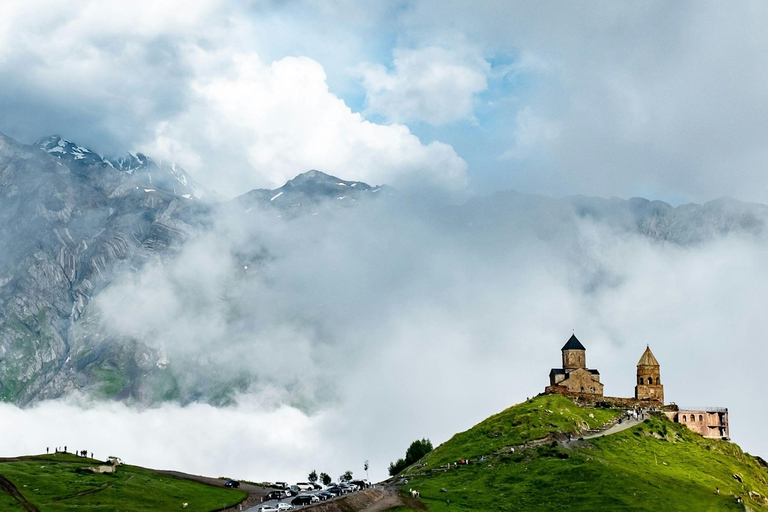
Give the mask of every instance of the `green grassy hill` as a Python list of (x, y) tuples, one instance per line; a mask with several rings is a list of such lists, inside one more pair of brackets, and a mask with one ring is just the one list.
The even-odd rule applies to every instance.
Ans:
[[(505, 411), (456, 436), (436, 449), (404, 472), (403, 493), (412, 488), (420, 491), (422, 503), (431, 511), (679, 511), (768, 510), (768, 467), (730, 442), (705, 439), (663, 416), (655, 416), (625, 431), (588, 441), (567, 441), (567, 437), (557, 435), (545, 442), (510, 452), (509, 447), (558, 433), (570, 433), (608, 421), (618, 413), (610, 410), (582, 408), (562, 396), (540, 396)], [(440, 471), (438, 467), (468, 457), (471, 464)], [(742, 497), (743, 503), (737, 503), (736, 495)]]
[[(58, 512), (78, 510), (98, 512), (136, 512), (152, 510), (182, 510), (182, 503), (189, 503), (185, 511), (206, 512), (218, 510), (237, 504), (246, 497), (246, 492), (214, 487), (188, 480), (184, 480), (143, 468), (126, 465), (119, 466), (115, 474), (98, 474), (82, 472), (82, 468), (99, 465), (98, 461), (65, 454), (23, 457), (16, 460), (0, 462), (0, 511), (23, 511)], [(10, 482), (18, 493), (8, 487), (6, 482)]]

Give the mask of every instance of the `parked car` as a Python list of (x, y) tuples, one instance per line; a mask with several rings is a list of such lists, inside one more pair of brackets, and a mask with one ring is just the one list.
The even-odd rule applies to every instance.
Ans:
[(266, 499), (267, 501), (274, 500), (281, 500), (286, 498), (290, 496), (289, 495), (286, 491), (282, 490), (274, 490), (276, 491), (271, 491), (267, 494)]
[(274, 486), (279, 489), (288, 489), (289, 487), (287, 483), (285, 482), (275, 482)]
[(370, 483), (366, 479), (363, 479), (359, 480), (354, 480), (349, 482), (358, 486), (358, 488), (362, 489), (370, 487)]
[(294, 485), (293, 485), (288, 489), (294, 494), (292, 495), (297, 495), (301, 493), (302, 491), (298, 486)]
[(327, 491), (321, 491), (316, 494), (321, 501), (325, 501), (329, 499), (331, 499), (336, 496), (335, 495)]
[(321, 490), (323, 488), (322, 485), (316, 483), (312, 483), (312, 488), (315, 490)]
[(312, 503), (312, 498), (316, 498), (318, 502), (319, 500), (320, 499), (313, 496), (307, 495), (300, 495), (296, 497), (291, 501), (291, 504), (301, 506), (308, 505)]
[(276, 506), (270, 505), (264, 505), (257, 509), (261, 512), (280, 512), (278, 508)]
[(240, 482), (235, 480), (230, 480), (232, 479), (228, 480), (227, 480), (224, 485), (229, 488), (239, 488), (240, 486)]
[(291, 504), (283, 502), (277, 504), (277, 509), (280, 511), (292, 510), (294, 508)]
[(300, 482), (295, 485), (302, 491), (309, 491), (314, 489), (313, 485), (310, 483), (304, 482)]
[(338, 496), (342, 494), (342, 491), (340, 487), (336, 486), (331, 486), (333, 487), (329, 487), (324, 491), (331, 494), (334, 496)]

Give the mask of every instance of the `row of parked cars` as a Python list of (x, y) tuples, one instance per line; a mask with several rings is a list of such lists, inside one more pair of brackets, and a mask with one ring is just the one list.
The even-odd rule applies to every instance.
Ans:
[[(319, 484), (307, 483), (301, 483), (281, 489), (271, 491), (266, 497), (267, 501), (279, 500), (277, 504), (266, 504), (259, 508), (259, 512), (280, 512), (293, 509), (294, 507), (309, 505), (332, 499), (336, 497), (370, 487), (370, 483), (366, 480), (356, 480), (351, 482), (331, 483), (324, 489)], [(280, 500), (292, 498), (289, 502), (284, 502)], [(279, 482), (275, 485), (279, 486), (283, 483)]]

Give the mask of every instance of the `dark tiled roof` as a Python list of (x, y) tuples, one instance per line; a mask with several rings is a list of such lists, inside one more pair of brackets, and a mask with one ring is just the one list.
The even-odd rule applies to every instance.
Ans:
[(562, 348), (561, 350), (586, 350), (579, 340), (573, 334), (566, 344)]
[(590, 373), (594, 375), (598, 375), (601, 373), (598, 370), (594, 369), (589, 369)]
[(564, 374), (565, 372), (565, 370), (561, 368), (553, 368), (550, 373), (550, 375), (557, 375)]

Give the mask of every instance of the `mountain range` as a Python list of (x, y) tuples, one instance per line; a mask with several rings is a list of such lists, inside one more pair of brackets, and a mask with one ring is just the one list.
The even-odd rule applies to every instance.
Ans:
[[(210, 378), (202, 388), (184, 389), (174, 364), (162, 346), (146, 340), (115, 333), (103, 328), (98, 310), (92, 307), (95, 298), (117, 280), (137, 276), (149, 264), (162, 265), (178, 257), (190, 240), (211, 229), (222, 215), (244, 215), (254, 209), (290, 219), (306, 217), (328, 208), (364, 209), (381, 202), (419, 203), (419, 191), (400, 192), (389, 187), (345, 180), (314, 170), (301, 174), (278, 189), (256, 189), (230, 200), (200, 185), (178, 164), (159, 161), (137, 152), (111, 159), (56, 135), (27, 146), (0, 134), (0, 362), (0, 400), (21, 404), (73, 394), (146, 403), (166, 400), (219, 402), (229, 385)], [(573, 229), (581, 221), (596, 223), (615, 232), (683, 246), (700, 244), (730, 236), (765, 238), (768, 206), (723, 198), (700, 205), (690, 204), (674, 207), (664, 202), (635, 198), (627, 200), (582, 197), (550, 198), (507, 191), (484, 197), (476, 197), (464, 203), (435, 206), (446, 228), (469, 232), (482, 223), (501, 233), (523, 225), (542, 238)]]

